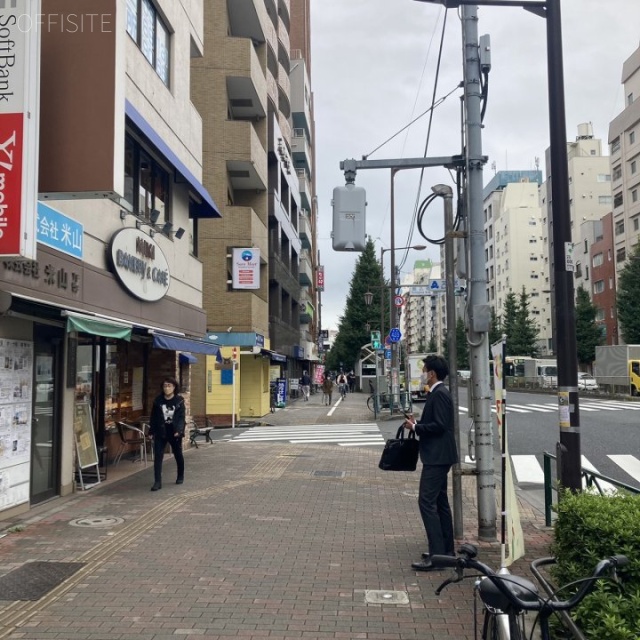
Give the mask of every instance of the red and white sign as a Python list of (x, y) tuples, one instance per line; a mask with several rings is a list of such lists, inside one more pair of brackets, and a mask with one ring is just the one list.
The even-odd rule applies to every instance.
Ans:
[(36, 259), (36, 226), (39, 129), (40, 41), (40, 31), (38, 27), (38, 17), (41, 13), (40, 0), (13, 0), (0, 3), (0, 256), (18, 256), (30, 259)]
[(324, 271), (324, 266), (318, 266), (317, 271), (317, 290), (320, 291), (324, 291), (325, 278), (323, 277), (325, 276)]
[(252, 248), (234, 248), (232, 255), (232, 285), (234, 289), (260, 289), (260, 249), (251, 247)]
[(232, 358), (235, 362), (237, 359), (237, 348), (235, 347), (233, 347), (232, 352)]
[(404, 303), (404, 299), (402, 296), (398, 295), (394, 297), (394, 305), (397, 307), (402, 307)]

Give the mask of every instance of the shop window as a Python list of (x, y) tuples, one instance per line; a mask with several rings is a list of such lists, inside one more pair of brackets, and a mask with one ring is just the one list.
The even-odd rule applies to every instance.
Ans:
[(159, 212), (158, 223), (170, 221), (170, 175), (167, 169), (131, 135), (127, 133), (125, 141), (125, 198), (132, 208), (133, 212), (144, 217), (148, 218), (153, 209)]

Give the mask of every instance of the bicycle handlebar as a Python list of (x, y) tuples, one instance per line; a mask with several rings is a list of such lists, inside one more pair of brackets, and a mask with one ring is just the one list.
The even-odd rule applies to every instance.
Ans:
[[(562, 611), (572, 609), (580, 603), (591, 590), (597, 580), (611, 569), (615, 574), (616, 568), (625, 566), (629, 561), (625, 555), (614, 555), (598, 562), (591, 576), (585, 579), (582, 585), (575, 595), (567, 600), (560, 600), (538, 597), (536, 601), (520, 599), (510, 587), (510, 581), (515, 577), (510, 574), (501, 575), (492, 570), (489, 566), (475, 559), (476, 550), (472, 545), (466, 544), (460, 550), (458, 556), (444, 556), (436, 555), (429, 557), (432, 564), (439, 568), (455, 568), (456, 576), (447, 580), (440, 585), (436, 591), (437, 596), (448, 584), (461, 581), (464, 577), (464, 569), (473, 569), (490, 579), (499, 591), (516, 607), (521, 610), (541, 611), (545, 609), (551, 611)], [(555, 558), (543, 558), (532, 562), (532, 569), (542, 565), (555, 562)]]

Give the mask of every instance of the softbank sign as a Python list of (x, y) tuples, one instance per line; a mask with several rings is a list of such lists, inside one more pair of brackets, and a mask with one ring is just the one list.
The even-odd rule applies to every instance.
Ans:
[(36, 227), (39, 111), (39, 85), (40, 35), (38, 30), (25, 30), (21, 27), (26, 21), (35, 20), (40, 11), (40, 0), (0, 0), (0, 256), (19, 256), (31, 259), (36, 258)]

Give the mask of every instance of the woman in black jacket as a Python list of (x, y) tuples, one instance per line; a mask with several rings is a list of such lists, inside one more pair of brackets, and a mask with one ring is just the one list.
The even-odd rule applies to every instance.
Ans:
[(176, 484), (182, 484), (184, 480), (184, 459), (182, 449), (182, 445), (185, 429), (185, 405), (183, 397), (179, 395), (179, 386), (176, 378), (168, 377), (163, 380), (162, 387), (162, 392), (154, 401), (151, 413), (149, 434), (154, 440), (154, 483), (150, 491), (156, 491), (161, 489), (162, 466), (164, 453), (167, 443), (170, 445), (177, 464), (177, 477)]

